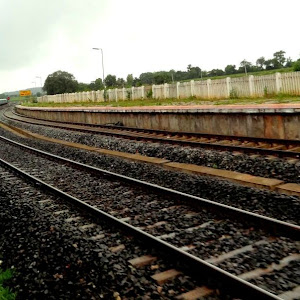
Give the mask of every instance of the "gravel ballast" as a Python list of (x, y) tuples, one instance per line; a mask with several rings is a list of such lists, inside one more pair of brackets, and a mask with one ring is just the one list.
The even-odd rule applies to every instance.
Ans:
[[(153, 250), (145, 248), (114, 229), (100, 223), (96, 229), (83, 232), (79, 229), (81, 225), (95, 221), (80, 213), (81, 220), (74, 222), (66, 222), (66, 218), (79, 214), (71, 205), (64, 205), (55, 197), (48, 194), (44, 194), (6, 172), (1, 167), (0, 200), (1, 205), (0, 222), (0, 250), (3, 268), (13, 268), (14, 276), (10, 283), (11, 288), (18, 293), (17, 299), (170, 299), (179, 294), (194, 288), (196, 284), (191, 277), (183, 275), (176, 281), (168, 284), (167, 288), (158, 289), (158, 285), (151, 279), (151, 275), (175, 267), (167, 262), (159, 259), (155, 262), (156, 269), (152, 271), (151, 266), (139, 269), (131, 267), (128, 262), (132, 258), (147, 254), (160, 255)], [(119, 244), (125, 244), (125, 249), (120, 252), (113, 253), (108, 249)], [(101, 232), (105, 235), (100, 241), (93, 241), (89, 238)], [(54, 216), (53, 212), (68, 209), (70, 213)], [(214, 296), (210, 299), (219, 299)], [(177, 285), (179, 280), (182, 285)], [(227, 299), (232, 299), (228, 295)]]
[(269, 159), (258, 155), (251, 156), (245, 154), (235, 155), (230, 152), (225, 152), (187, 147), (175, 146), (166, 144), (150, 143), (139, 141), (132, 141), (127, 139), (104, 136), (94, 134), (82, 133), (69, 130), (60, 129), (23, 123), (5, 119), (2, 115), (2, 119), (9, 124), (37, 133), (50, 137), (97, 147), (107, 149), (131, 153), (138, 153), (143, 155), (167, 159), (174, 162), (187, 163), (240, 172), (258, 176), (283, 180), (286, 182), (300, 183), (300, 162), (290, 162), (285, 159)]
[(261, 214), (285, 221), (297, 223), (300, 212), (300, 202), (298, 197), (281, 194), (264, 190), (246, 187), (226, 181), (204, 176), (200, 176), (171, 171), (156, 166), (143, 163), (139, 163), (86, 151), (43, 141), (20, 138), (0, 128), (1, 134), (15, 140), (33, 147), (39, 149), (84, 163), (135, 178), (147, 181), (183, 192), (205, 198), (225, 204), (230, 205)]
[[(32, 205), (32, 200), (45, 199), (38, 190), (23, 190), (24, 183), (11, 192), (9, 183), (1, 179), (0, 192), (0, 201), (4, 203), (4, 211), (0, 217), (4, 222), (0, 223), (0, 227), (5, 233), (0, 239), (0, 251), (3, 255), (4, 267), (18, 266), (14, 282), (21, 295), (31, 299), (44, 297), (55, 300), (65, 288), (67, 292), (66, 298), (95, 299), (124, 299), (170, 299), (179, 294), (178, 281), (186, 292), (197, 285), (184, 275), (161, 290), (150, 279), (149, 268), (138, 271), (128, 267), (128, 260), (136, 256), (148, 254), (138, 245), (132, 245), (131, 238), (126, 237), (103, 224), (84, 233), (78, 227), (94, 221), (87, 216), (78, 221), (66, 223), (64, 219), (76, 216), (75, 212), (61, 214), (59, 218), (54, 218), (53, 214), (57, 209), (57, 204), (52, 203), (53, 197), (50, 197), (50, 204)], [(67, 192), (120, 218), (131, 217), (127, 222), (157, 236), (166, 235), (162, 239), (177, 246), (194, 245), (190, 253), (206, 259), (243, 247), (263, 239), (268, 244), (258, 245), (253, 251), (240, 254), (219, 264), (223, 268), (238, 275), (258, 267), (266, 267), (271, 263), (277, 263), (280, 259), (298, 251), (294, 241), (281, 237), (274, 239), (268, 234), (238, 223), (217, 218), (207, 211), (202, 212), (182, 204), (178, 209), (176, 199), (159, 198), (154, 193), (116, 181), (110, 181), (107, 177), (96, 177), (82, 171), (73, 169), (34, 155), (1, 142), (1, 157), (14, 162), (50, 183), (54, 183)], [(262, 190), (245, 187), (222, 180), (171, 171), (152, 165), (130, 161), (42, 141), (22, 138), (0, 129), (0, 134), (42, 150), (91, 165), (205, 198), (297, 224), (300, 210), (299, 198)], [(297, 262), (287, 266), (285, 271), (254, 279), (253, 282), (275, 293), (281, 293), (295, 287), (295, 282), (291, 282), (288, 275), (297, 267)], [(94, 144), (100, 136), (94, 136), (55, 129), (53, 137), (83, 143), (72, 138), (91, 139)], [(104, 230), (108, 237), (96, 245), (88, 238), (88, 234), (101, 234)], [(118, 254), (112, 254), (109, 248), (118, 244), (126, 245), (125, 250)], [(52, 278), (44, 269), (53, 261), (58, 246), (58, 260), (53, 263)], [(159, 271), (173, 267), (159, 260)], [(115, 139), (125, 147), (131, 147), (133, 153), (135, 148), (127, 145), (128, 140)], [(7, 243), (10, 239), (18, 246), (14, 249)], [(208, 227), (197, 228), (198, 224), (210, 223)], [(156, 222), (162, 222), (159, 226), (151, 226)], [(183, 151), (196, 150), (183, 147)], [(14, 257), (18, 259), (17, 264), (13, 264)], [(21, 279), (21, 273), (25, 277), (24, 284)], [(66, 270), (56, 264), (67, 266)], [(54, 282), (57, 287), (53, 295)], [(75, 272), (69, 276), (69, 269)], [(55, 136), (60, 133), (64, 138)], [(106, 143), (107, 136), (101, 141)], [(279, 287), (272, 287), (272, 282)], [(240, 158), (245, 155), (232, 156)], [(159, 148), (166, 145), (155, 145)], [(115, 145), (112, 137), (110, 142)], [(153, 248), (150, 252), (155, 255)], [(195, 226), (195, 230), (188, 230)]]

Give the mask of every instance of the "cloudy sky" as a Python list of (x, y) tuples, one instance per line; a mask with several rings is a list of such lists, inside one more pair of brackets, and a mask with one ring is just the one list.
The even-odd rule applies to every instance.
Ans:
[(188, 63), (206, 70), (214, 68), (224, 69), (227, 64), (239, 64), (244, 58), (254, 63), (260, 55), (270, 59), (275, 51), (282, 50), (286, 51), (286, 56), (296, 59), (300, 58), (299, 23), (300, 0), (141, 0), (0, 0), (0, 43), (0, 92), (18, 90), (41, 85), (38, 76), (44, 81), (48, 75), (58, 70), (66, 71), (72, 73), (78, 81), (88, 83), (102, 76), (101, 53), (91, 49), (95, 47), (103, 47), (105, 75), (110, 74), (125, 78), (130, 72), (137, 78), (140, 73), (174, 69), (186, 70)]

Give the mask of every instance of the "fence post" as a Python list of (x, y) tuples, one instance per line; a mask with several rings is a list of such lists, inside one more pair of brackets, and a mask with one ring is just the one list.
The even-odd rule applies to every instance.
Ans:
[(176, 94), (178, 100), (180, 98), (179, 89), (180, 82), (176, 82)]
[(190, 81), (191, 89), (191, 95), (193, 98), (194, 94), (194, 80), (192, 80)]
[(168, 85), (166, 82), (164, 85), (164, 99), (167, 99), (167, 95), (168, 97), (167, 92)]
[(254, 95), (254, 77), (255, 76), (251, 75), (249, 77), (249, 86), (250, 96), (253, 97)]
[(231, 78), (230, 77), (226, 77), (227, 92), (227, 97), (230, 98), (231, 88)]
[(141, 86), (141, 91), (142, 99), (146, 98), (145, 97), (145, 87), (143, 86)]
[(211, 90), (211, 79), (207, 79), (207, 90), (208, 98), (210, 98), (211, 93), (210, 88)]
[(276, 89), (277, 93), (280, 93), (282, 86), (281, 73), (277, 72), (276, 73), (275, 77), (276, 79)]
[(115, 90), (115, 97), (117, 103), (118, 101), (118, 89), (117, 88), (113, 90)]

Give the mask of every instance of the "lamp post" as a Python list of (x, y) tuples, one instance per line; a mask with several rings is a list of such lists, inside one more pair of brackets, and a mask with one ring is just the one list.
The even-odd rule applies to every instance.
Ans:
[(102, 60), (102, 66), (103, 76), (103, 80), (104, 90), (105, 88), (104, 73), (104, 69), (103, 54), (103, 49), (101, 48), (91, 48), (94, 50), (101, 50)]
[(37, 76), (35, 77), (40, 79), (40, 82), (42, 88), (42, 80), (40, 76)]

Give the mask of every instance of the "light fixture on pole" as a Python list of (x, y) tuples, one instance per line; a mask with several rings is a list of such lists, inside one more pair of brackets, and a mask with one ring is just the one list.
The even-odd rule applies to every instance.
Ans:
[(42, 80), (40, 76), (37, 76), (35, 77), (40, 79), (40, 82), (42, 88)]
[(104, 69), (103, 54), (103, 49), (101, 48), (91, 48), (94, 50), (101, 50), (102, 58), (102, 64), (103, 78), (103, 83), (105, 89), (104, 75)]

